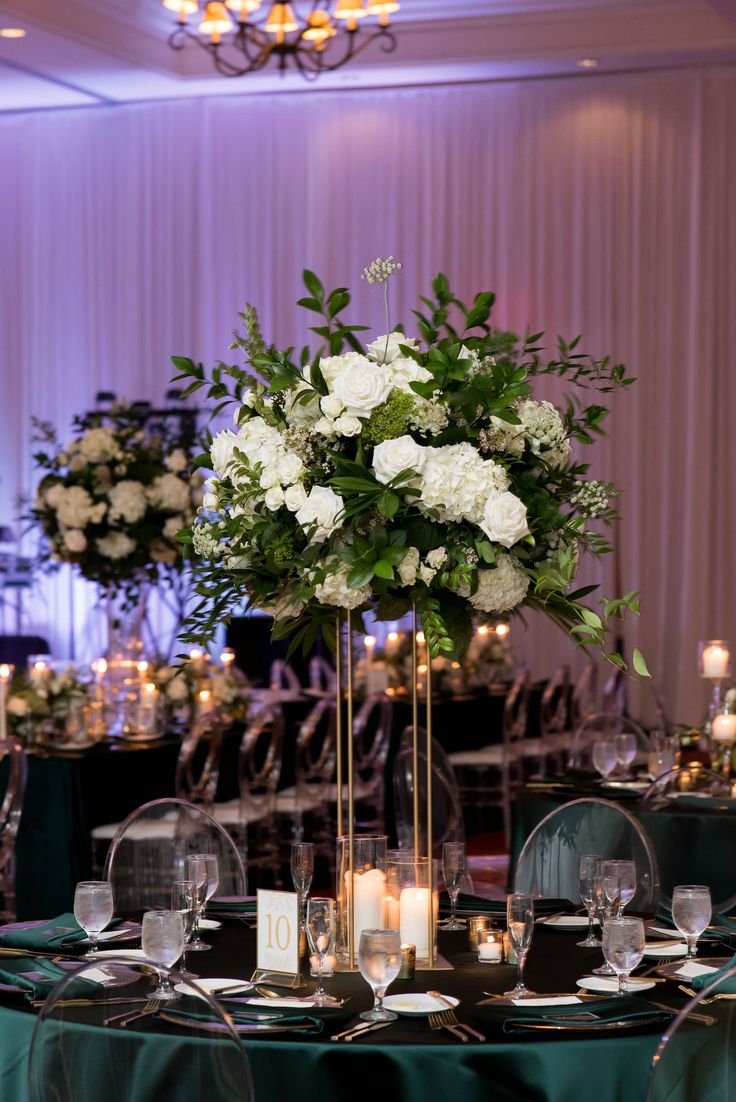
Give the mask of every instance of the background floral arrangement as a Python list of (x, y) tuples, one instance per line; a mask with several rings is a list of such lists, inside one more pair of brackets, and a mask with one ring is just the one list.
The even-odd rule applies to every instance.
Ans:
[[(187, 357), (172, 358), (188, 394), (205, 386), (218, 411), (233, 402), (235, 429), (217, 433), (198, 463), (213, 470), (196, 525), (181, 537), (204, 562), (197, 587), (201, 600), (187, 622), (189, 640), (205, 641), (242, 598), (274, 616), (276, 637), (290, 634), (308, 650), (319, 630), (332, 640), (337, 610), (374, 606), (378, 619), (397, 620), (416, 605), (431, 654), (458, 657), (468, 647), (473, 616), (515, 613), (525, 606), (544, 611), (582, 643), (604, 644), (609, 618), (638, 610), (636, 594), (605, 601), (598, 613), (581, 602), (594, 587), (573, 589), (579, 553), (609, 551), (606, 539), (588, 527), (590, 520), (610, 521), (613, 487), (585, 477), (587, 466), (573, 463), (571, 441), (591, 443), (606, 414), (605, 406), (569, 400), (565, 413), (532, 397), (531, 382), (547, 374), (602, 393), (630, 385), (623, 365), (591, 359), (560, 339), (555, 358), (542, 359), (541, 334), (517, 335), (493, 328), (489, 320), (495, 295), (483, 291), (466, 307), (440, 274), (415, 316), (419, 340), (389, 327), (387, 281), (399, 265), (391, 257), (366, 267), (362, 277), (384, 288), (388, 332), (363, 347), (355, 335), (366, 328), (341, 320), (351, 298), (345, 287), (327, 293), (313, 272), (304, 271), (307, 294), (299, 305), (321, 316), (313, 331), (324, 342), (318, 351), (266, 348), (253, 307), (244, 311), (245, 333), (233, 342), (246, 356), (245, 368), (220, 364), (210, 373)], [(643, 657), (634, 652), (635, 669), (646, 675)], [(606, 656), (625, 669), (621, 654)]]
[(196, 713), (198, 693), (202, 689), (209, 690), (212, 705), (220, 711), (227, 722), (245, 722), (249, 709), (250, 684), (244, 673), (235, 664), (223, 669), (207, 669), (206, 678), (201, 677), (195, 664), (190, 661), (178, 666), (163, 665), (151, 667), (151, 679), (161, 692), (168, 716), (172, 718), (179, 717), (188, 721)]
[(201, 500), (202, 475), (191, 476), (192, 441), (165, 419), (146, 429), (135, 406), (120, 404), (108, 412), (76, 417), (72, 440), (62, 448), (53, 427), (47, 423), (35, 422), (35, 441), (43, 446), (33, 457), (44, 473), (28, 517), (41, 528), (46, 541), (41, 555), (42, 563), (67, 562), (77, 565), (84, 577), (106, 586), (122, 584), (133, 589), (145, 576), (154, 581), (165, 571), (182, 569), (183, 561), (176, 531), (191, 524)]
[(31, 740), (44, 733), (50, 735), (63, 733), (69, 720), (88, 702), (90, 685), (69, 665), (61, 670), (44, 669), (41, 673), (32, 669), (28, 671), (16, 671), (10, 685), (7, 704), (9, 723), (13, 734)]

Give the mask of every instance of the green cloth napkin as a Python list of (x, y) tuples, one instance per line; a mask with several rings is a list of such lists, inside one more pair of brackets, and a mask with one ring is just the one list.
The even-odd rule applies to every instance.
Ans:
[(732, 994), (736, 994), (736, 975), (724, 981), (723, 978), (729, 970), (736, 968), (736, 954), (724, 966), (717, 971), (695, 977), (688, 981), (685, 981), (694, 991), (700, 991), (714, 983), (718, 982), (717, 993)]
[[(506, 900), (490, 900), (468, 894), (462, 893), (458, 896), (457, 911), (458, 915), (486, 915), (502, 917), (506, 917)], [(555, 899), (536, 899), (534, 903), (535, 915), (539, 916), (552, 914), (565, 910), (569, 912), (578, 909), (576, 905), (567, 900)], [(451, 910), (451, 903), (447, 891), (440, 894), (439, 909), (441, 915), (449, 915)]]
[[(0, 933), (0, 945), (8, 947), (35, 950), (61, 950), (74, 947), (76, 943), (83, 941), (87, 936), (72, 913), (65, 913), (41, 925), (28, 929), (10, 930)], [(120, 923), (121, 919), (115, 919), (108, 925), (108, 929)]]
[(45, 998), (49, 993), (69, 972), (45, 958), (29, 958), (5, 960), (0, 961), (0, 982), (21, 988), (28, 999)]
[[(302, 1013), (289, 1009), (280, 1012), (277, 1007), (272, 1010), (262, 1007), (235, 1006), (229, 1002), (226, 1009), (236, 1025), (258, 1025), (258, 1019), (263, 1019), (263, 1024), (285, 1027), (311, 1025), (310, 1033), (321, 1034), (327, 1025), (338, 1027), (345, 1024), (353, 1015), (339, 1008), (308, 1008), (309, 1012)], [(179, 1019), (182, 1023), (203, 1021), (208, 1022), (213, 1020), (211, 1014), (203, 1010), (188, 1000), (188, 1005), (177, 1004), (174, 1008), (166, 1008), (167, 1017)]]
[[(544, 1007), (498, 1006), (474, 1007), (473, 1016), (484, 1025), (497, 1025), (506, 1033), (520, 1033), (530, 1026), (543, 1025), (563, 1025), (576, 1030), (596, 1030), (604, 1022), (618, 1022), (650, 1024), (658, 1026), (671, 1020), (676, 1013), (657, 1008), (644, 999), (633, 996), (625, 997), (615, 996), (594, 1001), (588, 1000), (573, 1004)], [(576, 1018), (576, 1014), (596, 1014), (595, 1019)]]
[(210, 900), (207, 905), (207, 913), (217, 913), (225, 915), (229, 913), (234, 914), (251, 915), (255, 916), (257, 912), (257, 899), (226, 899), (220, 900), (215, 897)]

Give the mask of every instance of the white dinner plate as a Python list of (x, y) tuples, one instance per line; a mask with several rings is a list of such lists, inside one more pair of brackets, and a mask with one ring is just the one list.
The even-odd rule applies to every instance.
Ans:
[(90, 954), (95, 959), (100, 958), (100, 959), (116, 957), (124, 957), (145, 960), (149, 960), (142, 949), (129, 949), (120, 947), (119, 949), (97, 950)]
[[(594, 976), (587, 976), (576, 981), (578, 987), (587, 990), (602, 993), (611, 993), (615, 994), (618, 990), (618, 977)], [(628, 984), (629, 990), (634, 993), (651, 989), (656, 985), (653, 981), (645, 979), (638, 979), (634, 977), (629, 979)]]
[(403, 1016), (425, 1016), (433, 1012), (437, 1012), (448, 1009), (447, 1003), (454, 1007), (460, 1004), (458, 999), (448, 995), (443, 996), (445, 1003), (425, 993), (408, 993), (410, 994), (392, 995), (385, 997), (383, 1001), (385, 1008)]
[(644, 952), (644, 956), (653, 958), (678, 957), (684, 957), (687, 953), (687, 947), (686, 943), (680, 942), (672, 942), (671, 944), (665, 945), (655, 945), (651, 946), (645, 945)]
[(689, 981), (695, 977), (711, 975), (730, 962), (731, 958), (723, 957), (704, 957), (695, 958), (682, 962), (680, 961), (664, 965), (656, 970), (656, 975), (680, 981)]
[(648, 927), (649, 932), (672, 938), (678, 940), (682, 938), (681, 932), (676, 929), (653, 925)]
[[(196, 980), (198, 987), (210, 994), (217, 995), (225, 989), (233, 989), (226, 991), (228, 995), (236, 995), (246, 993), (254, 987), (253, 983), (232, 978), (200, 978)], [(185, 983), (175, 984), (175, 989), (179, 994), (193, 995), (198, 994), (194, 988)]]
[(199, 923), (201, 930), (216, 930), (221, 929), (222, 923), (213, 919), (202, 918)]
[(548, 919), (540, 918), (538, 923), (548, 927), (566, 930), (579, 930), (588, 927), (589, 921), (587, 916), (571, 915), (557, 915)]

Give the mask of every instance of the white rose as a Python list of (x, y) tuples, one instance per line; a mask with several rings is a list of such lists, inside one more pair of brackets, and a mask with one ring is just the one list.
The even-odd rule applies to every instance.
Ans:
[(233, 459), (234, 448), (239, 444), (238, 437), (228, 429), (215, 435), (210, 448), (210, 455), (213, 469), (222, 477), (226, 472), (229, 465)]
[(277, 466), (278, 474), (280, 482), (284, 485), (289, 485), (296, 482), (301, 476), (304, 470), (304, 464), (301, 458), (295, 452), (287, 452), (278, 459)]
[(29, 711), (29, 705), (25, 698), (13, 694), (8, 700), (7, 705), (7, 710), (9, 714), (14, 715), (18, 717), (22, 717), (27, 715)]
[(313, 426), (315, 432), (327, 436), (334, 436), (335, 432), (334, 426), (335, 422), (325, 417), (321, 417)]
[(264, 501), (267, 508), (272, 511), (276, 511), (284, 504), (285, 496), (281, 486), (277, 485), (268, 489), (264, 497)]
[(424, 564), (419, 567), (418, 574), (421, 581), (430, 586), (430, 584), (437, 571), (431, 567)]
[(165, 464), (170, 471), (177, 473), (184, 471), (189, 465), (189, 461), (185, 452), (181, 449), (176, 449), (165, 459)]
[(361, 433), (362, 429), (362, 424), (359, 418), (348, 414), (339, 417), (334, 420), (333, 424), (335, 432), (340, 436), (349, 437), (355, 436)]
[(65, 489), (61, 482), (56, 482), (47, 489), (44, 494), (44, 499), (49, 506), (55, 509), (57, 508), (64, 495)]
[(85, 551), (87, 546), (87, 541), (86, 537), (82, 531), (78, 529), (69, 529), (64, 534), (64, 544), (69, 551), (73, 553), (81, 553)]
[(386, 364), (392, 362), (403, 355), (400, 350), (400, 345), (405, 345), (414, 349), (418, 348), (417, 341), (413, 338), (407, 338), (401, 331), (393, 331), (392, 333), (380, 337), (367, 345), (366, 349), (368, 357), (378, 363)]
[(261, 488), (267, 490), (273, 487), (278, 486), (280, 482), (277, 464), (275, 463), (265, 468), (260, 475), (259, 482)]
[(526, 507), (518, 497), (509, 491), (497, 492), (493, 491), (487, 499), (482, 520), (480, 526), (490, 540), (509, 548), (529, 532)]
[(307, 497), (307, 493), (302, 483), (296, 483), (286, 488), (284, 495), (284, 503), (289, 511), (296, 512), (303, 504)]
[(343, 510), (344, 504), (342, 497), (328, 487), (316, 485), (312, 487), (304, 502), (296, 513), (296, 519), (305, 531), (316, 525), (316, 529), (311, 538), (312, 543), (322, 542), (326, 539), (336, 530), (342, 526), (343, 520), (340, 516)]
[(420, 561), (420, 554), (417, 548), (413, 547), (409, 547), (404, 557), (397, 566), (397, 571), (401, 580), (402, 585), (407, 586), (411, 585), (415, 582)]
[(334, 395), (330, 394), (320, 399), (319, 405), (323, 415), (329, 418), (333, 419), (340, 416), (344, 408), (342, 401)]
[(372, 466), (376, 477), (382, 483), (387, 483), (402, 471), (408, 469), (415, 470), (418, 474), (423, 471), (426, 460), (426, 449), (416, 443), (411, 436), (405, 435), (395, 439), (383, 441), (374, 447)]
[(189, 483), (173, 473), (168, 473), (156, 477), (147, 491), (148, 500), (157, 508), (167, 512), (180, 513), (187, 509), (190, 499)]
[(440, 568), (443, 565), (447, 558), (447, 550), (443, 547), (439, 547), (429, 552), (426, 557), (426, 563), (435, 570)]
[(391, 389), (390, 372), (385, 366), (374, 364), (364, 356), (357, 353), (352, 353), (344, 358), (346, 362), (337, 375), (332, 386), (332, 391), (342, 402), (348, 415), (360, 417), (368, 417), (373, 409), (384, 403)]

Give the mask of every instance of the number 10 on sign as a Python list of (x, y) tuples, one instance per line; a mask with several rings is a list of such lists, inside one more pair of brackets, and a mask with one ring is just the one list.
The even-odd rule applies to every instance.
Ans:
[(293, 974), (299, 974), (299, 948), (298, 897), (296, 893), (266, 890), (257, 890), (257, 969)]

